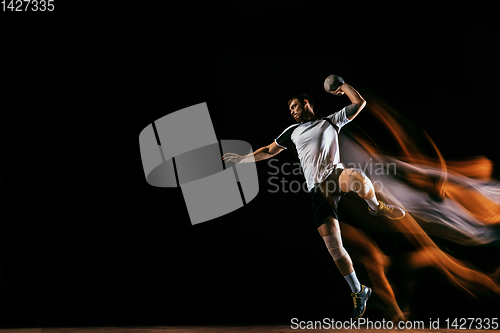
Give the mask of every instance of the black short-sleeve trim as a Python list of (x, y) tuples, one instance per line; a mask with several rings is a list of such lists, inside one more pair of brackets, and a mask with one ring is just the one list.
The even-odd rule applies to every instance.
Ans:
[(281, 133), (275, 140), (276, 144), (283, 148), (287, 149), (291, 145), (293, 145), (291, 138), (293, 132), (299, 125), (300, 124), (295, 124), (290, 126)]

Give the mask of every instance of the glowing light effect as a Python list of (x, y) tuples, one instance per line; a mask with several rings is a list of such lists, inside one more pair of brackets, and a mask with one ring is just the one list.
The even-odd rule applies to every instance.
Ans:
[[(492, 162), (484, 156), (473, 157), (462, 161), (446, 161), (433, 141), (424, 131), (408, 121), (375, 97), (363, 92), (368, 103), (364, 112), (369, 113), (377, 119), (378, 123), (372, 125), (385, 134), (389, 134), (395, 147), (395, 156), (386, 155), (373, 143), (378, 141), (363, 133), (350, 136), (344, 133), (340, 138), (341, 157), (344, 164), (366, 165), (370, 163), (396, 164), (398, 172), (386, 172), (382, 174), (367, 174), (374, 181), (380, 181), (384, 186), (376, 193), (379, 199), (405, 208), (407, 215), (403, 220), (387, 222), (388, 231), (401, 233), (417, 249), (407, 253), (407, 269), (412, 270), (424, 267), (432, 267), (439, 270), (447, 279), (457, 287), (476, 297), (483, 291), (500, 294), (498, 279), (500, 275), (500, 266), (491, 274), (483, 273), (471, 263), (456, 259), (451, 252), (446, 253), (432, 240), (433, 236), (465, 246), (488, 244), (500, 240), (500, 183), (492, 179)], [(381, 298), (385, 312), (390, 319), (396, 320), (404, 318), (385, 272), (391, 261), (371, 238), (361, 229), (342, 223), (343, 241), (351, 247), (350, 253), (354, 260), (363, 264), (366, 268), (375, 293)], [(381, 221), (367, 216), (363, 223), (376, 224)], [(348, 211), (356, 210), (353, 205)]]

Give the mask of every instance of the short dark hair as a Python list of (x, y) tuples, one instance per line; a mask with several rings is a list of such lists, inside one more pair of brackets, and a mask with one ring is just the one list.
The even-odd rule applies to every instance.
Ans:
[(310, 97), (306, 94), (299, 94), (291, 98), (288, 102), (288, 107), (290, 107), (291, 102), (295, 99), (299, 100), (303, 105), (306, 98), (313, 109), (314, 108), (314, 104)]

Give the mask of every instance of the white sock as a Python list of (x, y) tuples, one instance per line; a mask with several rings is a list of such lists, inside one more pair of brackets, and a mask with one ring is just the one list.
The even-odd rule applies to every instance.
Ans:
[(375, 211), (378, 211), (379, 205), (379, 203), (375, 195), (370, 199), (365, 199), (365, 200), (371, 209)]
[(355, 273), (355, 271), (354, 271), (348, 275), (344, 276), (344, 277), (348, 283), (353, 293), (357, 293), (361, 292), (361, 285), (359, 282)]

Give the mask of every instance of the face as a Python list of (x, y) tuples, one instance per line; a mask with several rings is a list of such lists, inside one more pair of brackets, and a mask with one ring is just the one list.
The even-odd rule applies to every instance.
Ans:
[(305, 110), (304, 106), (299, 100), (295, 99), (290, 103), (289, 109), (291, 114), (297, 122), (301, 122), (303, 117), (305, 114)]

